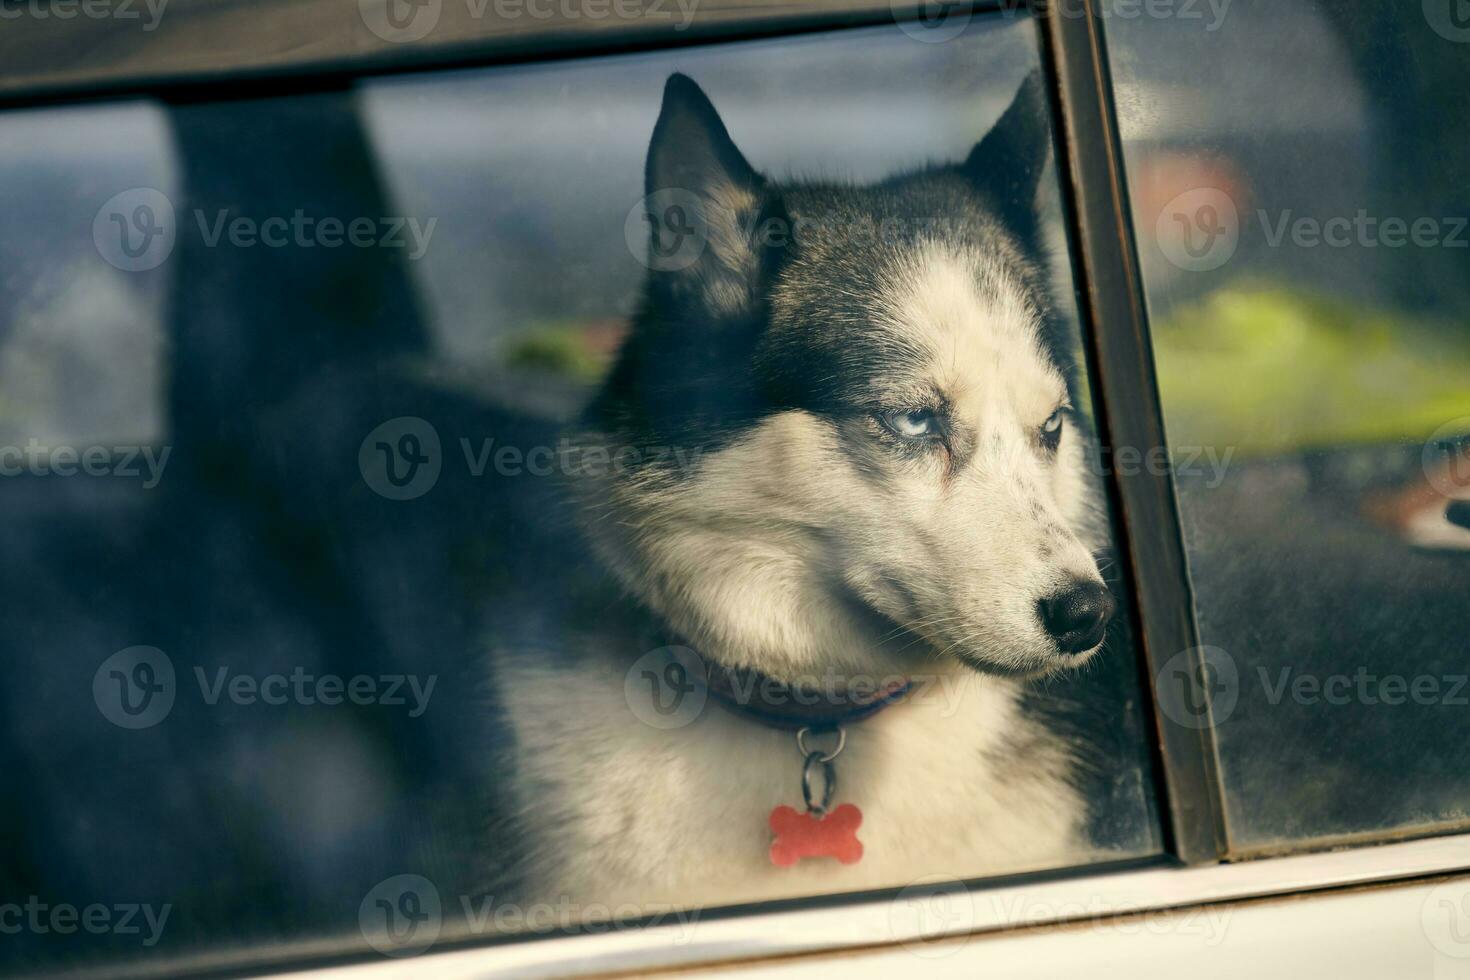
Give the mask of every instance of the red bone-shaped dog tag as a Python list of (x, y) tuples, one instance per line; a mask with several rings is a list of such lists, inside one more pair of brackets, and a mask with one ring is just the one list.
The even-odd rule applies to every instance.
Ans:
[(788, 867), (805, 858), (832, 857), (844, 864), (857, 863), (863, 855), (863, 846), (855, 834), (863, 818), (858, 807), (850, 803), (840, 805), (823, 817), (809, 813), (799, 813), (790, 806), (778, 806), (770, 813), (769, 824), (776, 835), (769, 852), (772, 863), (779, 867)]

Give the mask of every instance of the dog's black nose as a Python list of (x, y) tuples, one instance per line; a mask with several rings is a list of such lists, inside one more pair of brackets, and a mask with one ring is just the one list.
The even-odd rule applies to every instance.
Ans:
[(1071, 654), (1078, 654), (1092, 649), (1102, 642), (1106, 626), (1117, 606), (1109, 590), (1099, 582), (1076, 581), (1069, 587), (1039, 601), (1040, 617), (1045, 627), (1055, 640), (1061, 652)]
[(1470, 500), (1455, 500), (1448, 504), (1446, 510), (1446, 517), (1449, 522), (1463, 528), (1470, 529)]

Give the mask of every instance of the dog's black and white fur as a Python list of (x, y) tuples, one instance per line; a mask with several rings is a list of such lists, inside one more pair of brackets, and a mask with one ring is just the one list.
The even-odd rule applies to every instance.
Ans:
[[(651, 271), (629, 340), (574, 436), (581, 447), (643, 450), (639, 467), (588, 467), (570, 488), (582, 533), (605, 570), (605, 583), (556, 626), (554, 651), (497, 643), (496, 692), (514, 739), (502, 764), (523, 844), (516, 871), (526, 898), (691, 907), (905, 884), (930, 873), (969, 876), (1066, 864), (1088, 850), (1066, 743), (1018, 708), (1025, 679), (1078, 665), (1097, 649), (1111, 605), (1094, 560), (1100, 517), (1084, 480), (1085, 437), (1075, 412), (1074, 365), (1050, 298), (1035, 199), (1051, 141), (1040, 79), (1028, 79), (1009, 110), (963, 163), (896, 177), (870, 187), (771, 182), (749, 166), (700, 88), (678, 74), (668, 81), (645, 172), (650, 200), (688, 202), (680, 218), (698, 231), (703, 246), (693, 261)], [(850, 867), (825, 859), (777, 869), (767, 859), (769, 811), (799, 802), (800, 759), (791, 736), (711, 704), (681, 728), (653, 728), (631, 711), (624, 684), (631, 664), (670, 635), (716, 665), (748, 669), (799, 686), (806, 678), (926, 676), (931, 691), (849, 728), (837, 799), (862, 807), (864, 859)], [(675, 230), (655, 206), (651, 221), (655, 244)]]

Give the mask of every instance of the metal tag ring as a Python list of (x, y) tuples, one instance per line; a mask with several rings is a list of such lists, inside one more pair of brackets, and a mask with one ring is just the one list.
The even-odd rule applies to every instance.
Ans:
[[(804, 801), (808, 811), (819, 817), (825, 816), (835, 791), (836, 785), (835, 768), (830, 758), (824, 758), (822, 754), (814, 751), (807, 755), (802, 769), (802, 789)], [(823, 789), (820, 804), (813, 801), (812, 775), (814, 768), (819, 765), (823, 768)]]
[(838, 739), (836, 746), (829, 753), (822, 753), (807, 746), (805, 740), (807, 735), (812, 734), (812, 729), (808, 727), (800, 729), (796, 735), (797, 747), (804, 758), (816, 753), (821, 756), (820, 762), (831, 763), (844, 750), (846, 739), (846, 729), (840, 726), (835, 729)]

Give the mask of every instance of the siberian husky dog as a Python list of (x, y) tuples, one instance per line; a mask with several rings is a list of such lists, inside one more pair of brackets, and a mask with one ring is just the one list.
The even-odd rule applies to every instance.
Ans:
[[(1086, 478), (1087, 444), (1065, 329), (1051, 303), (1036, 195), (1050, 147), (1049, 115), (1039, 77), (1030, 77), (1001, 119), (961, 164), (927, 168), (868, 186), (772, 181), (748, 165), (705, 93), (686, 76), (669, 78), (646, 164), (650, 260), (643, 301), (613, 370), (569, 438), (580, 454), (567, 489), (597, 580), (530, 644), (496, 636), (493, 687), (512, 739), (496, 763), (497, 782), (510, 798), (516, 853), (503, 861), (521, 899), (658, 910), (907, 885), (927, 876), (973, 877), (1077, 862), (1089, 851), (1068, 742), (1021, 707), (1029, 680), (1078, 666), (1100, 648), (1114, 603), (1094, 560), (1104, 525)], [(772, 810), (787, 804), (815, 826), (825, 808), (857, 807), (861, 852), (774, 861)]]

